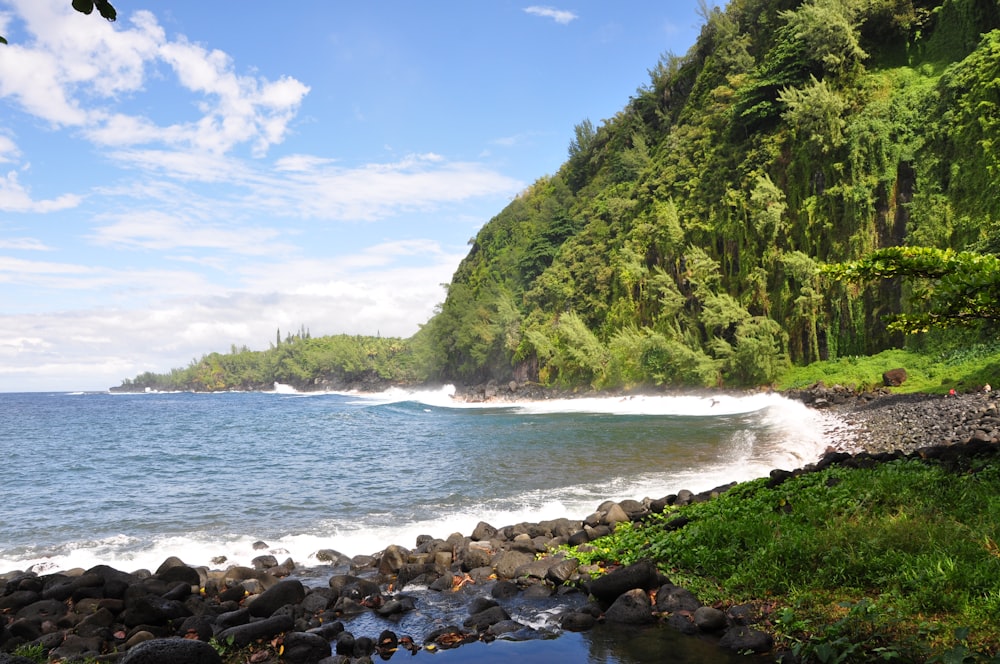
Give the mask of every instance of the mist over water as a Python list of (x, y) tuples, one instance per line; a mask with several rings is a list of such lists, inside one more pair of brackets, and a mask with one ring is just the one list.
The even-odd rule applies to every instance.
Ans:
[[(154, 569), (168, 556), (176, 555), (189, 564), (216, 566), (211, 560), (225, 555), (227, 564), (246, 564), (265, 551), (303, 565), (317, 564), (316, 551), (331, 548), (347, 555), (375, 553), (391, 543), (413, 546), (417, 535), (469, 534), (480, 519), (497, 526), (562, 517), (583, 518), (606, 499), (660, 497), (685, 489), (697, 491), (766, 475), (772, 468), (794, 468), (818, 459), (839, 423), (778, 395), (648, 396), (568, 399), (495, 405), (453, 401), (450, 390), (372, 394), (298, 393), (281, 387), (272, 393), (172, 394), (0, 394), (0, 500), (5, 507), (0, 522), (0, 571), (31, 568), (45, 572), (104, 564), (125, 570)], [(257, 541), (267, 542), (266, 551), (254, 550)]]

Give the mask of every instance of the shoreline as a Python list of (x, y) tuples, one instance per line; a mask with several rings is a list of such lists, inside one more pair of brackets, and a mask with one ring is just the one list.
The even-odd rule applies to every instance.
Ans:
[[(452, 534), (445, 540), (426, 538), (412, 547), (393, 544), (372, 555), (349, 558), (329, 550), (327, 566), (297, 567), (291, 560), (281, 563), (268, 554), (254, 560), (254, 568), (193, 569), (177, 559), (168, 559), (158, 570), (127, 573), (103, 567), (41, 575), (10, 572), (0, 574), (5, 584), (0, 604), (6, 614), (17, 617), (28, 604), (17, 606), (33, 596), (11, 597), (38, 585), (38, 601), (57, 599), (51, 588), (72, 588), (67, 598), (75, 605), (88, 598), (86, 588), (105, 587), (109, 579), (127, 580), (125, 587), (163, 587), (165, 580), (180, 576), (182, 581), (166, 591), (183, 596), (186, 603), (233, 602), (222, 595), (234, 588), (241, 588), (241, 600), (224, 608), (247, 613), (247, 625), (263, 624), (273, 616), (252, 616), (252, 609), (273, 587), (292, 588), (299, 607), (309, 598), (314, 615), (324, 613), (327, 626), (367, 612), (383, 617), (407, 614), (406, 599), (462, 590), (465, 607), (492, 602), (493, 617), (449, 627), (445, 632), (401, 635), (411, 637), (414, 650), (447, 648), (473, 641), (533, 640), (571, 631), (584, 631), (607, 621), (617, 602), (629, 593), (602, 593), (597, 603), (589, 572), (560, 556), (543, 555), (555, 542), (583, 544), (611, 531), (618, 522), (639, 519), (668, 505), (707, 500), (730, 486), (723, 486), (695, 495), (688, 491), (661, 498), (604, 503), (584, 521), (557, 519), (545, 524), (520, 524), (496, 528), (482, 521), (473, 534)], [(846, 389), (815, 386), (806, 390), (782, 393), (815, 409), (827, 411), (846, 426), (833, 432), (829, 452), (804, 468), (780, 473), (806, 472), (857, 457), (881, 460), (902, 455), (924, 455), (935, 445), (960, 455), (966, 442), (995, 447), (1000, 435), (995, 394), (930, 395), (856, 394)], [(712, 627), (701, 627), (693, 620), (675, 621), (670, 610), (655, 603), (649, 610), (612, 618), (613, 625), (647, 624), (654, 611), (673, 627), (721, 642), (727, 631), (738, 628), (767, 644), (767, 634), (737, 623), (730, 617), (712, 614)], [(535, 629), (512, 620), (501, 600), (528, 595), (561, 611), (555, 623)], [(112, 633), (115, 650), (147, 641), (173, 640), (168, 630), (138, 630), (122, 617), (122, 629)], [(284, 633), (321, 634), (336, 651), (347, 629), (334, 636), (320, 624), (273, 622)], [(625, 573), (642, 576), (643, 591), (656, 590), (659, 597), (684, 593), (653, 571), (640, 569)], [(85, 617), (60, 634), (60, 656), (68, 654), (64, 645)], [(12, 629), (16, 618), (0, 628), (0, 634), (32, 634), (22, 626)], [(210, 631), (214, 637), (232, 628), (216, 620)], [(692, 617), (696, 610), (713, 608), (690, 605), (686, 610)], [(375, 642), (381, 635), (350, 635)], [(498, 601), (496, 587), (509, 594)], [(740, 649), (767, 650), (741, 643)], [(563, 393), (548, 398), (570, 398)]]

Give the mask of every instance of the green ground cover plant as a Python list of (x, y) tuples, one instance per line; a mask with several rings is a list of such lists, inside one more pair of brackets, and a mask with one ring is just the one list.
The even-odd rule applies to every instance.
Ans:
[(826, 386), (841, 385), (863, 391), (881, 387), (882, 373), (890, 368), (902, 367), (907, 370), (907, 382), (891, 391), (899, 393), (946, 393), (951, 389), (961, 392), (979, 390), (986, 384), (1000, 387), (1000, 342), (983, 342), (940, 344), (924, 348), (887, 350), (871, 356), (850, 356), (789, 368), (775, 383), (779, 389), (801, 389), (822, 381)]
[[(756, 603), (766, 615), (781, 647), (793, 650), (807, 662), (917, 661), (1000, 662), (1000, 521), (1000, 462), (970, 460), (957, 469), (919, 460), (901, 460), (865, 468), (834, 467), (796, 477), (774, 487), (767, 478), (741, 484), (715, 499), (671, 510), (642, 523), (622, 525), (610, 536), (592, 543), (593, 550), (574, 553), (584, 563), (626, 564), (651, 557), (671, 580), (692, 590), (704, 603)], [(691, 521), (674, 531), (664, 525), (681, 515)]]

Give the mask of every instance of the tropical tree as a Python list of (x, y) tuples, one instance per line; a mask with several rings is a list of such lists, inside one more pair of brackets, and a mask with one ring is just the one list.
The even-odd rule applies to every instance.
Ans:
[(975, 325), (984, 321), (1000, 321), (1000, 259), (996, 255), (922, 247), (889, 247), (874, 251), (860, 260), (824, 266), (823, 270), (835, 279), (855, 282), (882, 279), (900, 278), (909, 282), (911, 307), (919, 311), (896, 315), (889, 328), (909, 334), (927, 331), (932, 328)]

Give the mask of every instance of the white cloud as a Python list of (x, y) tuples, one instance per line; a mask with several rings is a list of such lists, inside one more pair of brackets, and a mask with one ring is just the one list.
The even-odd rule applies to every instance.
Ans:
[(576, 14), (567, 10), (561, 10), (546, 6), (531, 6), (524, 9), (525, 13), (552, 19), (558, 23), (565, 25), (579, 17)]
[(0, 238), (0, 249), (24, 251), (48, 251), (52, 249), (41, 241), (34, 238), (25, 237), (21, 238)]
[(82, 309), (58, 313), (0, 315), (0, 391), (104, 389), (144, 371), (166, 372), (208, 352), (228, 352), (232, 344), (258, 349), (267, 348), (278, 327), (285, 332), (305, 326), (314, 336), (343, 333), (409, 337), (432, 315), (434, 306), (445, 297), (440, 284), (449, 281), (463, 254), (444, 251), (437, 243), (425, 240), (379, 244), (360, 252), (360, 258), (331, 256), (328, 260), (301, 260), (243, 267), (243, 286), (225, 291), (209, 288), (198, 294), (196, 282), (183, 283), (183, 274), (102, 271), (88, 276), (88, 270), (65, 264), (0, 263), (0, 271), (25, 267), (39, 273), (49, 270), (66, 279), (110, 278), (127, 282), (136, 280), (145, 300), (133, 307)]
[(98, 227), (92, 238), (97, 244), (124, 247), (133, 247), (163, 251), (184, 247), (221, 250), (237, 254), (250, 255), (274, 254), (276, 250), (287, 251), (290, 247), (278, 245), (275, 241), (279, 234), (277, 230), (259, 227), (245, 227), (227, 228), (198, 220), (184, 219), (161, 211), (148, 210), (124, 213), (113, 223)]
[[(83, 21), (65, 0), (18, 0), (15, 5), (34, 41), (23, 41), (6, 48), (0, 62), (0, 97), (12, 98), (27, 112), (54, 125), (86, 128), (84, 135), (99, 145), (118, 146), (159, 144), (221, 155), (241, 144), (249, 144), (255, 156), (261, 156), (287, 136), (288, 125), (310, 88), (293, 78), (283, 77), (275, 81), (236, 74), (230, 56), (218, 50), (210, 51), (183, 38), (169, 41), (153, 15), (145, 10), (135, 12), (128, 28), (113, 29), (102, 20)], [(147, 73), (159, 64), (167, 64), (176, 75), (179, 86), (201, 95), (200, 118), (187, 123), (160, 126), (150, 118), (126, 115), (113, 109), (119, 95), (142, 89)]]
[(307, 172), (333, 164), (334, 160), (327, 158), (319, 157), (311, 155), (299, 154), (297, 155), (292, 155), (279, 159), (275, 163), (275, 167), (277, 171), (302, 172)]
[(73, 194), (64, 194), (54, 199), (44, 200), (32, 200), (29, 190), (20, 184), (17, 171), (9, 171), (5, 177), (0, 177), (0, 211), (13, 212), (47, 213), (76, 207), (80, 204), (81, 198)]
[(258, 209), (267, 209), (279, 214), (295, 213), (306, 217), (339, 220), (372, 221), (405, 211), (426, 210), (437, 206), (485, 196), (507, 195), (522, 189), (523, 183), (489, 169), (478, 163), (444, 161), (438, 154), (411, 156), (393, 163), (370, 163), (351, 169), (331, 164), (324, 166), (321, 160), (310, 161), (300, 156), (293, 162), (283, 162), (280, 166), (288, 172), (284, 179), (262, 178), (256, 183), (248, 201)]
[(15, 161), (20, 157), (21, 153), (15, 142), (7, 136), (0, 134), (0, 163), (9, 163)]

